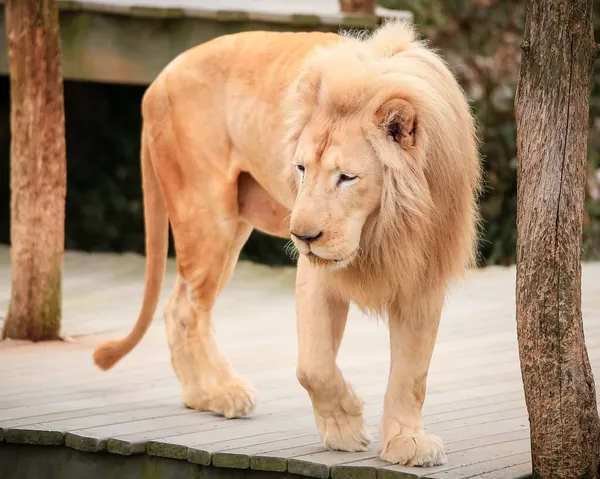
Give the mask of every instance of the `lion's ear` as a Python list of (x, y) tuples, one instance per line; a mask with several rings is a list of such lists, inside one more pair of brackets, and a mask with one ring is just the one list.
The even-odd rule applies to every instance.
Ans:
[(383, 103), (376, 113), (376, 122), (390, 139), (398, 143), (404, 150), (414, 146), (415, 141), (416, 123), (416, 113), (412, 105), (407, 101), (402, 99), (394, 98)]

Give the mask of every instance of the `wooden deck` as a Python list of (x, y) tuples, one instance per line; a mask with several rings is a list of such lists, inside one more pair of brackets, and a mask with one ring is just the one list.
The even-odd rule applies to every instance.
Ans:
[[(178, 459), (175, 463), (216, 473), (227, 470), (236, 477), (255, 477), (251, 471), (265, 471), (321, 478), (508, 478), (526, 477), (530, 473), (529, 434), (519, 369), (514, 316), (514, 269), (493, 268), (471, 272), (467, 280), (456, 287), (446, 306), (430, 373), (425, 410), (426, 430), (440, 435), (446, 444), (449, 464), (434, 468), (409, 468), (390, 465), (377, 459), (377, 442), (365, 453), (327, 452), (317, 438), (308, 396), (295, 380), (296, 349), (293, 290), (294, 269), (272, 269), (242, 262), (215, 309), (216, 329), (221, 346), (238, 370), (258, 388), (260, 404), (254, 414), (247, 419), (226, 420), (215, 415), (188, 410), (180, 402), (178, 384), (171, 369), (160, 313), (139, 347), (108, 373), (97, 370), (90, 359), (93, 348), (101, 341), (129, 330), (136, 317), (142, 294), (144, 262), (140, 256), (67, 253), (64, 286), (64, 342), (33, 344), (11, 341), (0, 342), (0, 442), (0, 478), (11, 477), (11, 454), (3, 454), (20, 444), (48, 445), (33, 452), (59, 455), (78, 450), (107, 461), (117, 458), (121, 467), (158, 457)], [(385, 326), (363, 316), (353, 308), (340, 354), (340, 366), (366, 401), (366, 419), (376, 439), (388, 369), (388, 342)], [(586, 338), (596, 378), (600, 377), (600, 264), (584, 265), (583, 297)], [(0, 313), (6, 311), (10, 286), (8, 248), (0, 248)], [(173, 281), (173, 265), (170, 261), (163, 296), (167, 296)]]

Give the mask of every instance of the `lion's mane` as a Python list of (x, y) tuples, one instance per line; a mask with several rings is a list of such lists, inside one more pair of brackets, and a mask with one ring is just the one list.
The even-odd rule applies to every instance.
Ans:
[(340, 287), (353, 297), (361, 308), (377, 314), (383, 314), (392, 303), (404, 302), (431, 289), (446, 288), (454, 277), (461, 276), (476, 259), (478, 220), (477, 197), (480, 191), (481, 170), (476, 127), (466, 96), (445, 61), (423, 41), (418, 39), (412, 26), (403, 20), (386, 24), (370, 37), (345, 34), (337, 41), (319, 47), (306, 59), (298, 76), (284, 97), (283, 108), (288, 131), (284, 139), (288, 162), (287, 181), (293, 184), (291, 158), (300, 134), (317, 108), (340, 120), (355, 115), (374, 114), (378, 99), (396, 97), (409, 102), (415, 110), (416, 128), (414, 147), (403, 149), (386, 139), (376, 127), (364, 129), (364, 135), (383, 166), (383, 188), (380, 207), (363, 228), (360, 258), (336, 275)]

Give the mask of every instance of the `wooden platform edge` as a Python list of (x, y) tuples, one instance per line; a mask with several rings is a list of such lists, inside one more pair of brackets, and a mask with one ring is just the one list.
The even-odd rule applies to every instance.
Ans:
[[(0, 442), (0, 477), (8, 478), (6, 469), (11, 467), (8, 458), (13, 454), (24, 454), (22, 461), (27, 462), (31, 448), (43, 448), (42, 454), (46, 460), (60, 462), (66, 453), (70, 458), (73, 454), (94, 455), (96, 465), (104, 459), (110, 463), (116, 456), (125, 461), (136, 463), (154, 460), (172, 461), (186, 463), (185, 467), (208, 468), (218, 476), (229, 477), (234, 470), (243, 477), (252, 477), (259, 472), (266, 477), (279, 477), (282, 473), (287, 478), (298, 477), (307, 477), (323, 479), (409, 479), (429, 478), (435, 479), (435, 474), (429, 475), (426, 468), (415, 468), (415, 473), (380, 469), (373, 467), (349, 467), (342, 464), (330, 467), (323, 464), (310, 462), (309, 460), (289, 460), (285, 458), (269, 457), (261, 460), (260, 456), (222, 452), (210, 452), (200, 448), (165, 444), (158, 441), (148, 441), (144, 446), (121, 444), (110, 439), (98, 441), (68, 433), (56, 431), (42, 431), (29, 428), (10, 428), (3, 430), (4, 440)], [(16, 456), (10, 460), (20, 462)], [(63, 465), (57, 465), (59, 470)], [(91, 479), (97, 477), (92, 474)]]
[[(26, 477), (32, 479), (80, 479), (84, 477), (91, 479), (99, 479), (107, 477), (138, 477), (142, 478), (173, 477), (180, 479), (197, 479), (201, 477), (210, 477), (216, 479), (258, 479), (258, 476), (251, 471), (239, 471), (233, 476), (230, 470), (210, 466), (203, 466), (184, 461), (158, 457), (144, 454), (127, 457), (105, 451), (96, 453), (80, 451), (63, 446), (52, 447), (28, 444), (17, 444), (2, 442), (0, 446), (0, 478), (7, 479)], [(276, 473), (263, 473), (259, 479), (276, 478), (281, 477)], [(301, 479), (302, 476), (286, 474), (286, 479)]]

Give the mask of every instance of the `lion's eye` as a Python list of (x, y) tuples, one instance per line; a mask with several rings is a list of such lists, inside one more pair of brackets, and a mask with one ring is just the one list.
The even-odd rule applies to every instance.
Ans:
[(357, 179), (358, 177), (357, 175), (353, 175), (341, 174), (340, 176), (339, 174), (338, 180), (337, 182), (338, 186), (345, 183), (349, 183)]
[(299, 176), (299, 181), (302, 182), (304, 178), (305, 168), (305, 166), (300, 164), (297, 164), (295, 165)]

